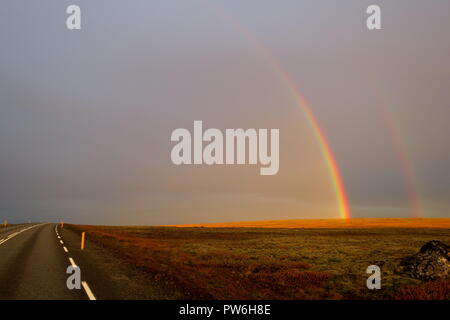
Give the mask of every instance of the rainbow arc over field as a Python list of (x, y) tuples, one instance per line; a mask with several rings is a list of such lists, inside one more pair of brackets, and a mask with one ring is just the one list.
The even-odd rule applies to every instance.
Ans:
[[(307, 101), (300, 91), (297, 86), (288, 73), (275, 58), (268, 48), (261, 43), (255, 36), (232, 17), (222, 8), (221, 9), (216, 2), (214, 8), (216, 12), (221, 18), (227, 22), (240, 34), (256, 48), (259, 50), (268, 63), (287, 85), (293, 96), (297, 104), (303, 112), (312, 128), (321, 150), (333, 184), (339, 209), (339, 214), (341, 219), (351, 219), (351, 214), (343, 180), (336, 160), (326, 136), (320, 125), (318, 120)], [(212, 4), (210, 1), (206, 3)]]
[(343, 180), (338, 167), (337, 162), (325, 134), (322, 129), (317, 118), (314, 114), (311, 108), (305, 98), (297, 88), (295, 84), (284, 70), (280, 68), (275, 69), (280, 73), (292, 92), (298, 105), (301, 107), (313, 130), (322, 152), (324, 158), (334, 187), (339, 209), (340, 217), (343, 219), (351, 219), (351, 212), (350, 210)]

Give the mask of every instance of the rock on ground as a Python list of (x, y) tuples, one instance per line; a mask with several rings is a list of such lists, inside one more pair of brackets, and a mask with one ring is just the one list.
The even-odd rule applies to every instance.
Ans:
[(397, 269), (397, 272), (402, 273), (421, 280), (433, 280), (450, 278), (450, 247), (440, 241), (432, 240), (423, 245), (419, 252), (411, 256), (402, 259)]

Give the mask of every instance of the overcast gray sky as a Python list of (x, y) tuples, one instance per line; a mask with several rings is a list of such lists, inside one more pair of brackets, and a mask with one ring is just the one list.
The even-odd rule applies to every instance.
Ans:
[[(329, 140), (341, 172), (354, 217), (412, 217), (414, 206), (419, 206), (423, 216), (449, 216), (450, 202), (450, 89), (450, 1), (372, 1), (350, 0), (340, 1), (256, 0), (118, 1), (114, 0), (78, 1), (44, 1), (4, 0), (0, 5), (0, 217), (11, 221), (34, 220), (62, 220), (79, 223), (106, 224), (163, 224), (270, 219), (339, 217), (333, 186), (317, 141), (303, 112), (296, 102), (285, 81), (267, 60), (262, 48), (271, 54), (291, 77), (308, 101)], [(174, 166), (170, 159), (172, 130), (183, 127), (192, 130), (193, 120), (203, 120), (205, 128), (280, 128), (280, 172), (274, 176), (259, 176), (259, 166)], [(374, 2), (382, 8), (382, 30), (370, 31), (365, 27), (366, 7)], [(82, 9), (82, 30), (70, 31), (65, 28), (66, 6), (77, 3)]]

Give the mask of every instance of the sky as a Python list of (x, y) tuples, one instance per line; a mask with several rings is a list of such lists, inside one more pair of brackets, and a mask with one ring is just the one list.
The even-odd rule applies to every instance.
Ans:
[[(302, 105), (298, 103), (280, 69), (303, 95), (326, 136), (340, 172), (353, 217), (450, 217), (450, 199), (450, 89), (450, 1), (381, 1), (349, 0), (285, 1), (253, 0), (123, 1), (111, 0), (81, 1), (44, 0), (40, 1), (5, 0), (0, 5), (0, 218), (10, 221), (61, 221), (92, 224), (138, 224), (147, 225), (306, 218), (340, 218), (336, 194), (319, 143)], [(280, 128), (280, 171), (274, 176), (261, 176), (257, 165), (174, 165), (170, 159), (172, 131), (178, 128), (192, 129), (194, 120), (202, 120), (204, 128)], [(382, 30), (369, 31), (366, 27), (366, 7), (375, 3), (381, 7)], [(66, 27), (66, 7), (72, 4), (80, 5), (82, 15), (82, 29), (69, 31)]]

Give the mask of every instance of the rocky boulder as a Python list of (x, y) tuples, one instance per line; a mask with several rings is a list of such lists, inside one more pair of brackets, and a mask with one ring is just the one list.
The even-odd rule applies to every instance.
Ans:
[(402, 259), (397, 269), (397, 272), (402, 273), (421, 280), (433, 280), (450, 278), (450, 247), (440, 241), (432, 240), (423, 245), (419, 252), (411, 256)]

